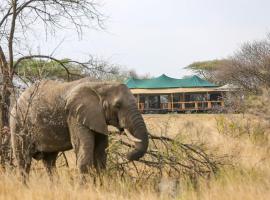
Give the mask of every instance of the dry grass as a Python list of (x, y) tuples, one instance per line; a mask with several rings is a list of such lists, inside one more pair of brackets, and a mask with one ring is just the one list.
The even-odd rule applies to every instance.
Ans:
[[(216, 177), (209, 179), (201, 179), (195, 187), (190, 184), (189, 180), (180, 179), (176, 194), (176, 199), (213, 199), (217, 200), (238, 199), (270, 199), (270, 161), (269, 124), (261, 119), (248, 115), (225, 115), (202, 114), (183, 115), (144, 115), (149, 130), (153, 134), (173, 137), (177, 135), (180, 136), (182, 141), (188, 143), (194, 141), (204, 142), (212, 153), (219, 155), (227, 155), (226, 163), (219, 172)], [(50, 182), (45, 172), (40, 163), (35, 163), (35, 169), (31, 173), (30, 180), (28, 188), (22, 185), (18, 180), (14, 172), (0, 172), (0, 199), (77, 199), (168, 199), (172, 196), (162, 196), (157, 190), (159, 180), (153, 181), (155, 177), (150, 180), (137, 181), (127, 177), (124, 180), (119, 177), (115, 176), (104, 175), (102, 179), (102, 185), (99, 180), (95, 185), (90, 182), (83, 187), (78, 185), (73, 154), (70, 153), (69, 157), (70, 169), (63, 167), (58, 169), (59, 177), (55, 182)]]
[(165, 134), (161, 125), (155, 125), (154, 122), (159, 118), (163, 118), (163, 120), (175, 124), (168, 127), (168, 133), (172, 135), (181, 134), (183, 139), (187, 141), (197, 140), (205, 142), (216, 154), (229, 156), (228, 165), (224, 166), (217, 177), (209, 181), (201, 181), (200, 187), (195, 190), (185, 190), (182, 194), (182, 199), (270, 199), (270, 142), (269, 144), (270, 129), (269, 123), (260, 118), (249, 115), (214, 115), (216, 114), (206, 115), (199, 114), (195, 115), (186, 115), (144, 116), (151, 130), (157, 134)]

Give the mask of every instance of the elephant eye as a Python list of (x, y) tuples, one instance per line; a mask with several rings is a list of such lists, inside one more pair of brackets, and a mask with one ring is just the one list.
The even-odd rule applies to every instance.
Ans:
[(121, 107), (121, 103), (120, 102), (116, 102), (115, 104), (115, 108), (119, 108), (118, 109)]

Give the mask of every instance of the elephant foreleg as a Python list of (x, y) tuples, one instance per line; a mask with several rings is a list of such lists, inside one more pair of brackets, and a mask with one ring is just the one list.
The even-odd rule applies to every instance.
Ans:
[(94, 134), (92, 133), (86, 132), (88, 133), (80, 133), (81, 137), (79, 138), (79, 142), (80, 144), (78, 148), (77, 157), (77, 162), (79, 170), (80, 173), (83, 174), (89, 173), (89, 171), (92, 167), (93, 169), (94, 159), (94, 142), (95, 142), (94, 138)]
[(43, 153), (43, 156), (42, 160), (45, 167), (50, 178), (51, 180), (53, 175), (56, 171), (56, 160), (58, 153), (59, 152), (52, 152), (50, 153)]
[(71, 136), (71, 140), (76, 156), (76, 163), (82, 178), (83, 179), (85, 179), (85, 175), (90, 172), (90, 169), (93, 168), (94, 162), (94, 153), (95, 137), (94, 132), (91, 131), (86, 127), (82, 125), (78, 124), (78, 123), (75, 118), (71, 118), (69, 122), (69, 126)]
[(78, 140), (79, 141), (78, 150), (76, 154), (77, 159), (77, 163), (80, 175), (80, 183), (83, 184), (86, 182), (87, 178), (92, 171), (94, 162), (94, 142), (95, 142), (93, 133), (88, 131), (80, 131)]
[(94, 165), (98, 173), (99, 172), (105, 169), (106, 169), (106, 165), (107, 157), (106, 149), (108, 146), (108, 137), (107, 135), (103, 135), (98, 133), (96, 133), (95, 138), (94, 159)]

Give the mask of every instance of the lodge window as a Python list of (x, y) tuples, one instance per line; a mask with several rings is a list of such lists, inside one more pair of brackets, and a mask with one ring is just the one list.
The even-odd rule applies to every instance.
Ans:
[(186, 101), (206, 101), (207, 99), (207, 95), (202, 93), (199, 93), (195, 94), (187, 94), (186, 97)]
[(160, 95), (160, 103), (168, 103), (169, 101), (169, 96), (167, 95)]
[(210, 100), (213, 101), (218, 101), (222, 99), (222, 97), (221, 93), (212, 93), (214, 94), (210, 94)]
[(180, 102), (181, 101), (181, 97), (180, 94), (174, 94), (173, 97), (173, 102)]

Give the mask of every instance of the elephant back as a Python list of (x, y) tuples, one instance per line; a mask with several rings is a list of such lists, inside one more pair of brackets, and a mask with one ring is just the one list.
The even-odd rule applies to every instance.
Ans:
[(68, 87), (70, 87), (69, 84), (57, 81), (53, 81), (45, 80), (47, 81), (42, 81), (34, 84), (23, 92), (14, 106), (11, 112), (21, 121), (24, 119), (28, 121), (33, 124), (43, 122), (52, 123), (62, 125), (65, 120), (65, 115), (64, 111), (65, 103), (65, 93)]

